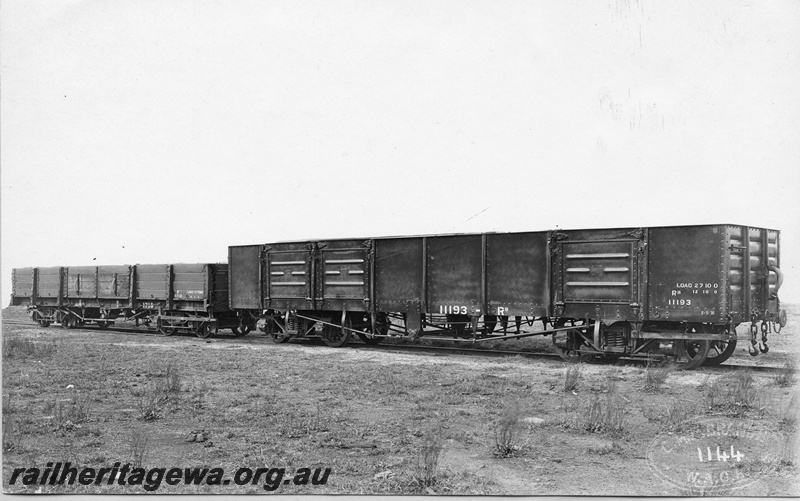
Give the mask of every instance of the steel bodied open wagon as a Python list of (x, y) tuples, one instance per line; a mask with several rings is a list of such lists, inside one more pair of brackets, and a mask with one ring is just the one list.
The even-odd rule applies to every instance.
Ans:
[(67, 329), (92, 323), (104, 328), (121, 319), (148, 325), (154, 322), (161, 332), (169, 335), (178, 330), (188, 330), (203, 338), (220, 328), (230, 327), (237, 335), (247, 334), (254, 323), (228, 310), (227, 263), (202, 263), (197, 264), (180, 264), (23, 268), (12, 270), (12, 305), (26, 305), (33, 320), (45, 328), (55, 321)]
[[(333, 347), (345, 344), (354, 333), (371, 343), (392, 335), (422, 336), (445, 335), (472, 342), (535, 335), (551, 335), (556, 350), (566, 358), (669, 356), (677, 359), (684, 367), (721, 363), (731, 355), (737, 343), (736, 325), (749, 321), (750, 354), (767, 353), (767, 335), (786, 324), (777, 294), (781, 283), (779, 231), (738, 225), (707, 225), (697, 226), (547, 231), (293, 242), (233, 247), (229, 249), (231, 308), (261, 316), (264, 329), (276, 341), (316, 334)], [(545, 330), (529, 329), (535, 320), (541, 321)]]

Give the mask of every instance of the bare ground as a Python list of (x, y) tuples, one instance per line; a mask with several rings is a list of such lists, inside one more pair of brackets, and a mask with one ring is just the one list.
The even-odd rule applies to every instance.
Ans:
[[(142, 336), (95, 330), (67, 331), (55, 325), (45, 329), (32, 324), (26, 327), (3, 325), (3, 485), (6, 492), (142, 492), (142, 486), (27, 486), (7, 484), (14, 469), (61, 461), (97, 468), (133, 461), (132, 438), (147, 436), (143, 467), (223, 467), (229, 477), (239, 467), (333, 468), (326, 486), (282, 486), (278, 492), (287, 494), (380, 493), (394, 494), (657, 495), (713, 494), (761, 496), (797, 495), (797, 385), (779, 386), (774, 373), (751, 372), (750, 392), (739, 403), (724, 398), (746, 378), (738, 371), (659, 372), (634, 363), (570, 366), (549, 360), (399, 353), (355, 348), (333, 349), (313, 343), (273, 344), (254, 334), (243, 339)], [(738, 471), (746, 472), (745, 485), (707, 484), (665, 480), (663, 471), (676, 472), (698, 458), (692, 447), (677, 456), (652, 456), (654, 441), (691, 434), (684, 422), (715, 417), (738, 427), (763, 431), (748, 447)], [(770, 354), (751, 359), (741, 345), (729, 363), (780, 365), (797, 360), (799, 315), (791, 315), (783, 333), (771, 335)], [(263, 485), (231, 486), (161, 485), (159, 493), (264, 493)], [(502, 348), (549, 351), (546, 339), (498, 343)], [(142, 396), (162, 388), (150, 415), (141, 411)], [(442, 449), (431, 461), (425, 471), (423, 453), (431, 443)], [(7, 308), (2, 318), (24, 318), (24, 308)], [(177, 391), (163, 390), (170, 375), (178, 374)], [(576, 377), (575, 390), (564, 390), (568, 370)], [(666, 378), (647, 389), (646, 379)]]

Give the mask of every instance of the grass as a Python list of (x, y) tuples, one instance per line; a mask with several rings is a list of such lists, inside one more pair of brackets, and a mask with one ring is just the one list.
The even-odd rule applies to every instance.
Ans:
[(52, 417), (52, 422), (56, 430), (64, 428), (71, 429), (89, 420), (93, 407), (93, 403), (91, 399), (88, 395), (80, 393), (76, 393), (73, 397), (65, 401), (60, 399), (49, 400), (45, 402), (43, 410), (47, 417)]
[(439, 464), (443, 450), (443, 442), (441, 438), (440, 430), (433, 429), (424, 434), (422, 441), (417, 453), (414, 471), (412, 475), (412, 481), (419, 489), (423, 490), (435, 486), (439, 479)]
[(798, 419), (800, 415), (800, 408), (798, 408), (798, 394), (793, 394), (790, 398), (780, 402), (778, 405), (778, 410), (777, 414), (779, 419), (778, 423), (781, 429), (791, 431), (795, 431), (797, 427)]
[(682, 431), (685, 422), (701, 414), (697, 404), (683, 399), (674, 399), (670, 404), (665, 406), (645, 409), (643, 413), (649, 421), (657, 423), (661, 429), (672, 431)]
[(514, 401), (504, 406), (499, 419), (496, 423), (494, 432), (495, 436), (495, 442), (494, 455), (505, 458), (514, 456), (520, 450), (522, 446), (523, 417), (520, 405), (518, 401)]
[(709, 387), (705, 396), (705, 404), (707, 409), (716, 412), (721, 412), (739, 418), (743, 417), (747, 412), (755, 410), (763, 410), (763, 403), (766, 393), (758, 390), (750, 369), (740, 369), (715, 380)]
[(141, 388), (133, 388), (130, 392), (140, 416), (143, 420), (148, 421), (155, 420), (161, 417), (161, 412), (162, 404), (166, 402), (167, 398), (161, 387), (156, 384), (150, 384)]
[(666, 366), (659, 364), (653, 359), (648, 357), (648, 358), (644, 372), (644, 391), (652, 393), (660, 391), (670, 372)]
[(566, 415), (563, 421), (564, 428), (606, 434), (612, 436), (620, 436), (624, 434), (626, 417), (628, 413), (628, 401), (616, 392), (616, 382), (610, 374), (605, 380), (603, 386), (605, 392), (601, 395), (594, 394), (585, 396), (576, 403), (564, 406)]
[(147, 434), (141, 429), (138, 428), (131, 431), (128, 442), (130, 451), (130, 462), (133, 468), (139, 468), (144, 466), (147, 455), (149, 442)]
[(152, 364), (148, 371), (148, 381), (145, 385), (131, 389), (130, 393), (141, 419), (148, 421), (156, 420), (162, 416), (164, 405), (170, 403), (175, 403), (182, 388), (182, 379), (179, 369), (170, 359), (162, 370)]
[(796, 380), (796, 376), (795, 372), (796, 368), (795, 364), (790, 361), (785, 363), (783, 367), (774, 377), (775, 384), (779, 387), (783, 388), (793, 386)]
[(4, 335), (2, 349), (3, 359), (24, 359), (28, 358), (41, 359), (51, 357), (56, 351), (56, 346), (55, 341), (45, 342), (40, 342), (29, 339), (16, 336), (6, 337)]
[[(256, 336), (233, 341), (220, 335), (201, 342), (192, 337), (153, 338), (125, 334), (53, 330), (46, 333), (57, 341), (49, 359), (42, 363), (16, 349), (13, 358), (3, 359), (4, 479), (15, 469), (62, 459), (97, 469), (117, 462), (139, 462), (148, 467), (220, 466), (230, 473), (241, 467), (333, 467), (328, 486), (284, 486), (277, 493), (288, 495), (371, 494), (419, 495), (522, 494), (562, 495), (639, 493), (646, 495), (678, 495), (677, 488), (627, 474), (647, 467), (640, 457), (659, 432), (680, 422), (681, 409), (672, 401), (696, 397), (702, 405), (709, 388), (697, 390), (697, 374), (675, 372), (667, 389), (653, 393), (642, 392), (644, 370), (628, 365), (583, 364), (577, 371), (577, 395), (564, 390), (566, 366), (548, 361), (445, 357), (352, 349), (335, 350), (309, 343), (273, 345)], [(262, 486), (161, 486), (160, 494), (264, 494)], [(53, 415), (60, 400), (64, 416), (79, 409), (78, 395), (91, 403), (85, 418), (71, 429), (59, 428), (44, 416)], [(132, 486), (105, 485), (53, 488), (53, 492), (123, 494), (142, 492)], [(154, 406), (157, 420), (145, 420), (129, 388), (161, 397)], [(772, 413), (748, 413), (759, 426), (778, 428), (777, 406)], [(9, 334), (24, 332), (36, 345), (48, 345), (37, 337), (41, 329), (13, 327)], [(773, 386), (771, 376), (754, 373), (755, 387)], [(4, 485), (8, 491), (33, 493), (39, 486)], [(648, 419), (641, 411), (646, 408), (665, 415), (663, 422)], [(208, 435), (204, 441), (185, 440), (196, 429)], [(791, 495), (790, 489), (774, 483), (776, 494)], [(783, 429), (790, 430), (790, 413)], [(779, 475), (789, 476), (787, 466)]]
[(581, 364), (577, 363), (567, 364), (565, 375), (564, 384), (564, 391), (576, 391), (579, 387), (583, 372), (583, 368)]

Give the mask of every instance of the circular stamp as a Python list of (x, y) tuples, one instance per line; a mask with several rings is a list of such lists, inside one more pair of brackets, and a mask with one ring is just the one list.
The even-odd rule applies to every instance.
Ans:
[(648, 466), (658, 478), (691, 495), (704, 494), (725, 494), (753, 483), (763, 474), (781, 461), (781, 455), (785, 453), (788, 437), (782, 433), (767, 429), (764, 423), (721, 416), (702, 416), (685, 421), (673, 430), (660, 432), (649, 446), (647, 453)]

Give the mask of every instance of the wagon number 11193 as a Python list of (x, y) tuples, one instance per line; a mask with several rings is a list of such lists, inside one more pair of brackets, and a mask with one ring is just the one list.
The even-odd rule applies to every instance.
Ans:
[(439, 314), (460, 314), (465, 315), (469, 312), (467, 306), (447, 305), (440, 305), (439, 310)]

